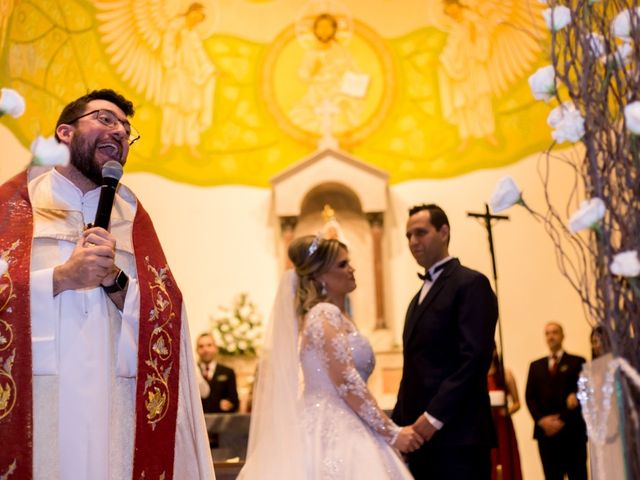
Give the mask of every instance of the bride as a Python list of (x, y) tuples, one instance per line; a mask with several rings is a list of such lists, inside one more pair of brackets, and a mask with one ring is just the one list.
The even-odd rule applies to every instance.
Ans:
[(356, 285), (346, 246), (338, 241), (306, 236), (293, 241), (287, 253), (296, 270), (284, 273), (275, 301), (259, 366), (252, 413), (247, 460), (238, 478), (242, 480), (321, 480), (379, 480), (412, 478), (396, 451), (409, 452), (421, 447), (422, 439), (411, 427), (399, 427), (380, 409), (366, 386), (366, 381), (374, 366), (374, 356), (369, 342), (361, 335), (344, 311), (346, 295), (355, 289)]

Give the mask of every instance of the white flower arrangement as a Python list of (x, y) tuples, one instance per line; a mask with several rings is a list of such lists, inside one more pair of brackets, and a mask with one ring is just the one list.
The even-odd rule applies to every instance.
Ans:
[(635, 250), (631, 250), (618, 253), (613, 258), (610, 268), (612, 274), (632, 278), (640, 276), (640, 261), (638, 257), (638, 252)]
[(522, 203), (522, 195), (519, 188), (511, 176), (505, 176), (499, 180), (489, 202), (492, 210), (495, 213), (505, 210), (518, 203)]
[[(543, 16), (551, 32), (550, 53), (551, 65), (532, 75), (529, 82), (535, 98), (547, 101), (556, 97), (560, 105), (551, 111), (547, 120), (555, 141), (543, 155), (543, 160), (539, 162), (546, 206), (544, 214), (527, 209), (544, 227), (554, 244), (557, 264), (561, 273), (578, 294), (587, 317), (606, 341), (606, 350), (614, 356), (607, 371), (599, 370), (606, 386), (595, 390), (588, 385), (596, 375), (588, 368), (583, 369), (578, 384), (586, 386), (581, 392), (582, 415), (587, 425), (594, 478), (603, 479), (612, 476), (604, 461), (606, 454), (602, 448), (611, 417), (618, 418), (616, 428), (624, 432), (623, 449), (624, 467), (631, 478), (640, 478), (640, 464), (633, 446), (640, 442), (640, 428), (635, 420), (639, 414), (637, 406), (620, 408), (615, 414), (607, 415), (615, 391), (632, 391), (640, 382), (637, 336), (628, 332), (640, 332), (640, 205), (636, 202), (639, 173), (638, 144), (640, 136), (640, 100), (638, 96), (637, 73), (640, 66), (639, 52), (640, 9), (635, 2), (602, 2), (598, 0), (579, 2), (562, 2), (548, 0)], [(551, 178), (559, 163), (574, 169), (563, 208), (555, 204), (558, 198), (552, 195)], [(496, 208), (507, 207), (518, 198), (519, 188), (503, 185), (495, 191)], [(564, 142), (579, 143), (580, 148), (561, 151), (557, 148)], [(586, 198), (576, 210), (576, 199)], [(574, 211), (567, 223), (566, 212)], [(621, 375), (613, 375), (619, 366)], [(620, 365), (629, 365), (625, 371)]]
[(538, 100), (549, 101), (556, 93), (556, 88), (557, 88), (555, 76), (555, 68), (551, 65), (540, 68), (533, 74), (529, 77), (528, 81), (534, 97)]
[(53, 166), (65, 166), (69, 163), (70, 157), (70, 152), (68, 146), (58, 142), (53, 136), (46, 138), (38, 135), (31, 145), (32, 159), (32, 165)]
[(631, 15), (635, 16), (634, 22), (637, 23), (640, 16), (640, 8), (636, 7), (635, 11), (630, 9), (624, 10), (617, 15), (611, 24), (611, 29), (614, 36), (623, 39), (627, 39), (631, 38), (632, 32), (632, 22)]
[(568, 25), (571, 21), (571, 13), (569, 9), (565, 6), (557, 6), (543, 10), (543, 15), (546, 23), (549, 29), (553, 31), (558, 31), (562, 29)]
[(571, 101), (567, 101), (552, 110), (547, 119), (548, 125), (553, 128), (552, 135), (553, 139), (559, 143), (568, 142), (577, 143), (583, 136), (585, 132), (584, 125), (584, 119), (579, 111)]
[(640, 101), (634, 101), (624, 107), (624, 115), (626, 127), (631, 132), (636, 135), (640, 135)]
[(603, 35), (595, 32), (591, 32), (587, 37), (589, 42), (589, 47), (592, 54), (596, 57), (600, 58), (604, 56), (606, 52), (605, 40)]
[(572, 215), (569, 221), (569, 230), (574, 233), (589, 228), (596, 229), (606, 213), (606, 206), (602, 199), (595, 197), (588, 200), (582, 201), (579, 210)]
[(0, 116), (7, 114), (15, 118), (18, 118), (23, 115), (26, 105), (23, 97), (15, 90), (8, 88), (0, 88)]
[(247, 293), (240, 293), (235, 299), (231, 308), (219, 307), (217, 312), (211, 318), (211, 332), (221, 354), (225, 355), (248, 356), (256, 356), (261, 345), (263, 329), (262, 317), (257, 311), (254, 304), (250, 301)]

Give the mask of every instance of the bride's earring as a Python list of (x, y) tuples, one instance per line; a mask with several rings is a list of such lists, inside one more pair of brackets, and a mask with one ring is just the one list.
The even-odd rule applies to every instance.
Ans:
[(321, 292), (320, 290), (321, 295), (326, 296), (327, 294), (327, 292), (326, 283), (323, 281), (320, 282), (321, 286)]

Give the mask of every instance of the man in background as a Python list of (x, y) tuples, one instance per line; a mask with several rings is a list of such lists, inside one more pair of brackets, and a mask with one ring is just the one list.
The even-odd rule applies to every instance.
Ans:
[(531, 363), (529, 370), (526, 388), (526, 403), (535, 423), (534, 430), (534, 437), (538, 442), (539, 452), (546, 480), (563, 480), (567, 473), (569, 480), (587, 480), (587, 470), (586, 427), (582, 417), (579, 403), (576, 396), (579, 374), (585, 359), (565, 352), (562, 347), (564, 336), (562, 326), (555, 322), (549, 322), (545, 327), (544, 333), (550, 354)]
[(393, 412), (393, 420), (400, 425), (411, 425), (426, 440), (420, 449), (408, 455), (409, 468), (416, 479), (489, 480), (491, 476), (491, 449), (495, 444), (495, 436), (487, 384), (487, 374), (491, 362), (497, 318), (497, 301), (486, 276), (461, 265), (459, 260), (449, 255), (450, 226), (446, 213), (435, 204), (416, 206), (410, 209), (406, 232), (409, 248), (416, 261), (425, 271), (421, 277), (424, 283), (408, 307), (403, 335), (403, 373), (397, 403)]
[(207, 333), (202, 333), (198, 338), (196, 344), (196, 349), (199, 359), (199, 366), (204, 380), (208, 385), (208, 395), (206, 389), (200, 388), (204, 413), (228, 413), (237, 412), (239, 408), (239, 399), (236, 384), (236, 377), (233, 369), (217, 362), (218, 348), (211, 334)]

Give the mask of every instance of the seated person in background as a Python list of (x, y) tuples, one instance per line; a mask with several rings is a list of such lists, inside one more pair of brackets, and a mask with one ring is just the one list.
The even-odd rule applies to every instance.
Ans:
[(200, 385), (200, 391), (204, 413), (228, 413), (237, 412), (239, 408), (239, 399), (236, 384), (236, 377), (233, 369), (219, 363), (216, 360), (218, 349), (212, 336), (208, 333), (202, 333), (198, 338), (196, 344), (196, 349), (198, 356), (198, 363), (203, 380), (206, 385)]
[(498, 437), (498, 446), (492, 449), (491, 455), (492, 461), (492, 480), (500, 479), (505, 480), (522, 480), (522, 476), (518, 446), (511, 415), (520, 409), (519, 397), (514, 377), (510, 370), (502, 367), (497, 351), (494, 347), (492, 361), (488, 374), (488, 386), (491, 402), (493, 419)]

